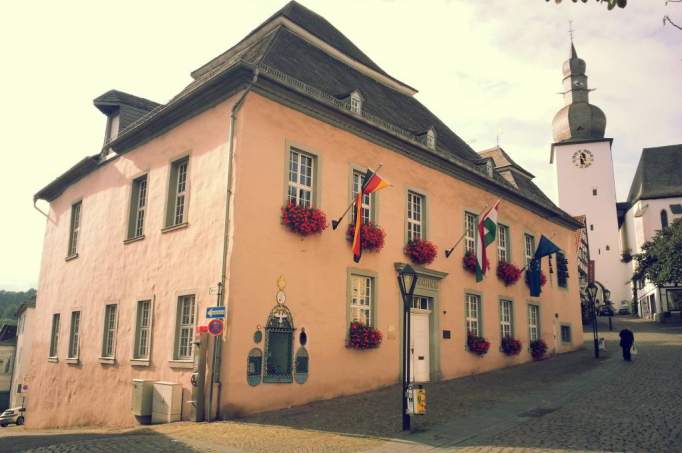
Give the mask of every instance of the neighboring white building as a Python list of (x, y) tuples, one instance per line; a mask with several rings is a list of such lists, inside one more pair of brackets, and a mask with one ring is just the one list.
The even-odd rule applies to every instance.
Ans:
[(597, 107), (590, 104), (585, 62), (577, 56), (575, 48), (571, 43), (571, 56), (563, 65), (563, 80), (565, 105), (553, 118), (553, 130), (554, 142), (551, 148), (550, 162), (555, 167), (559, 207), (574, 216), (585, 216), (587, 233), (589, 238), (590, 259), (595, 261), (595, 278), (611, 291), (611, 300), (616, 307), (630, 303), (629, 275), (625, 264), (621, 262), (620, 242), (612, 152), (612, 139), (604, 136), (606, 121), (604, 113)]
[(25, 407), (29, 386), (26, 377), (30, 363), (30, 356), (33, 334), (32, 320), (35, 309), (35, 298), (34, 300), (22, 303), (17, 311), (16, 351), (9, 399), (11, 407), (20, 406)]
[[(628, 272), (631, 276), (636, 264), (632, 256), (641, 252), (643, 244), (650, 239), (660, 230), (682, 216), (682, 144), (651, 148), (645, 148), (642, 153), (630, 190), (627, 202), (618, 204), (620, 230), (623, 255), (623, 261), (627, 262)], [(638, 312), (642, 317), (659, 320), (664, 319), (666, 313), (682, 310), (682, 287), (668, 286), (658, 287), (648, 282), (639, 283), (637, 290)]]

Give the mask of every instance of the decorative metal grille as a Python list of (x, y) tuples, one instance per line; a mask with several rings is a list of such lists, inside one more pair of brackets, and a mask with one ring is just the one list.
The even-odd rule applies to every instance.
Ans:
[(278, 304), (271, 312), (266, 327), (265, 356), (265, 371), (264, 382), (292, 382), (293, 322), (290, 311), (284, 305)]

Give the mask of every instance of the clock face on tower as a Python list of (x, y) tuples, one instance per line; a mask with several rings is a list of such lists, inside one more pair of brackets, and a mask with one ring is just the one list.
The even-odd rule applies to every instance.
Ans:
[(572, 159), (573, 164), (580, 168), (586, 168), (590, 166), (594, 160), (593, 154), (588, 150), (578, 150), (573, 154)]

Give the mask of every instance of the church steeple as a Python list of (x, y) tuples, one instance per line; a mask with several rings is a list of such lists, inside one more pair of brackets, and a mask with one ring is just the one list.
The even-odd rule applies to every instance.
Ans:
[(589, 104), (589, 90), (587, 81), (585, 61), (579, 58), (573, 42), (571, 40), (570, 58), (563, 65), (563, 93), (565, 105), (555, 116), (553, 122), (553, 133), (555, 142), (563, 142), (604, 138), (606, 119), (604, 113), (596, 106)]

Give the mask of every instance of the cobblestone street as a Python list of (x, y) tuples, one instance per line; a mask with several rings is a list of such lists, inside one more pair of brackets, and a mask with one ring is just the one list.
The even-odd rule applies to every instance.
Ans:
[[(63, 452), (100, 451), (104, 452), (279, 451), (341, 452), (446, 451), (469, 453), (599, 452), (682, 453), (682, 397), (679, 392), (682, 381), (682, 327), (616, 317), (613, 333), (600, 325), (609, 349), (599, 361), (592, 358), (591, 333), (586, 333), (585, 349), (552, 359), (432, 385), (428, 387), (429, 414), (414, 421), (414, 432), (404, 436), (400, 431), (400, 403), (398, 386), (393, 386), (376, 392), (331, 400), (232, 421), (207, 424), (178, 423), (131, 430), (29, 431), (20, 426), (0, 429), (0, 452)], [(634, 331), (640, 351), (632, 363), (623, 362), (618, 350), (617, 331), (625, 325)]]

